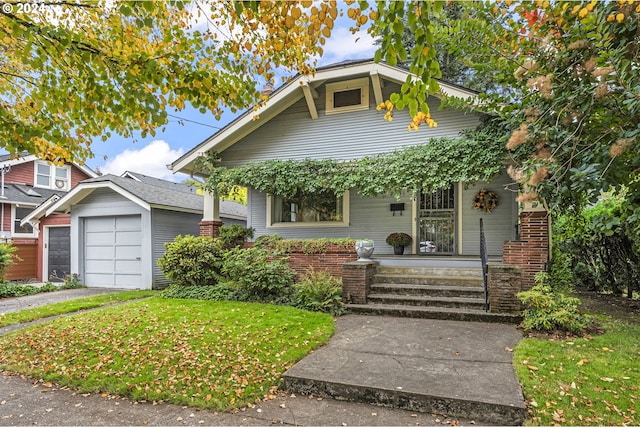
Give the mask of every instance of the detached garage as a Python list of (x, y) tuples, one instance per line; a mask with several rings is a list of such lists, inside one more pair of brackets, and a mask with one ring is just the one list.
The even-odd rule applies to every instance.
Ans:
[[(84, 181), (46, 210), (46, 216), (56, 212), (71, 212), (71, 272), (78, 274), (81, 282), (89, 287), (106, 287), (128, 289), (160, 289), (170, 284), (157, 266), (157, 261), (165, 252), (164, 244), (171, 241), (178, 235), (198, 235), (203, 207), (203, 197), (192, 187), (134, 173), (128, 172), (122, 176), (106, 175)], [(239, 204), (231, 218), (223, 218), (224, 222), (240, 221), (243, 206)]]

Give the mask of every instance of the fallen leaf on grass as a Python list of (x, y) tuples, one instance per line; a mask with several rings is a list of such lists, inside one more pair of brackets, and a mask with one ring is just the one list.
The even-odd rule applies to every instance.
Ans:
[(535, 366), (531, 365), (527, 365), (527, 368), (533, 371), (535, 371), (539, 370), (539, 368)]
[(602, 381), (609, 382), (613, 382), (614, 380), (613, 378), (605, 377), (601, 377), (600, 380)]
[(579, 366), (582, 366), (583, 364), (588, 362), (588, 360), (586, 359), (582, 359), (580, 360), (576, 363), (578, 367)]

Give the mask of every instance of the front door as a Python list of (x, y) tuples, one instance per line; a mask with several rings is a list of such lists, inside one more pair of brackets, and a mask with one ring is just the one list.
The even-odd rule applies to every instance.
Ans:
[(70, 274), (70, 227), (48, 227), (48, 233), (47, 280), (54, 282), (62, 282), (66, 276)]
[(455, 252), (455, 186), (452, 184), (450, 188), (435, 191), (430, 193), (421, 192), (418, 207), (418, 224), (419, 242), (418, 253), (425, 255), (453, 255)]

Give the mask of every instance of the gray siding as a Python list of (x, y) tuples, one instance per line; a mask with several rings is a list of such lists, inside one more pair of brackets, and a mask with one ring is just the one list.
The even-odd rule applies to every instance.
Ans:
[[(395, 150), (403, 146), (423, 144), (430, 138), (443, 136), (456, 137), (465, 129), (474, 129), (479, 123), (478, 118), (474, 115), (456, 111), (439, 111), (440, 101), (433, 96), (429, 100), (432, 116), (438, 123), (438, 128), (423, 127), (417, 132), (410, 132), (406, 129), (410, 121), (408, 110), (395, 111), (392, 123), (383, 120), (384, 112), (376, 110), (373, 88), (370, 88), (370, 110), (326, 115), (324, 110), (325, 102), (324, 85), (318, 89), (319, 96), (315, 101), (319, 119), (311, 120), (304, 98), (299, 101), (249, 135), (240, 140), (221, 154), (222, 164), (232, 166), (254, 161), (277, 159), (329, 158), (346, 160)], [(383, 92), (385, 100), (395, 90), (400, 88), (396, 85), (386, 82)]]
[[(512, 240), (516, 237), (516, 227), (518, 211), (515, 188), (508, 176), (504, 174), (495, 177), (491, 183), (480, 182), (474, 185), (470, 185), (463, 190), (462, 201), (463, 205), (462, 214), (463, 239), (462, 244), (462, 255), (479, 255), (479, 219), (482, 218), (489, 255), (503, 255), (503, 241)], [(472, 203), (478, 191), (484, 188), (493, 191), (499, 196), (498, 206), (489, 214), (472, 208)], [(512, 184), (509, 188), (505, 188), (508, 184)]]
[[(413, 236), (413, 202), (407, 194), (399, 200), (392, 196), (371, 198), (364, 198), (356, 194), (353, 188), (350, 193), (350, 222), (348, 227), (267, 227), (266, 221), (267, 207), (267, 196), (250, 188), (249, 195), (249, 226), (255, 228), (255, 237), (267, 234), (277, 234), (285, 238), (310, 238), (335, 237), (367, 238), (374, 240), (376, 248), (374, 253), (380, 255), (393, 254), (393, 248), (385, 243), (386, 236), (393, 232), (404, 232)], [(479, 219), (483, 218), (488, 250), (490, 255), (501, 256), (503, 251), (503, 241), (515, 239), (515, 227), (517, 220), (518, 207), (515, 198), (517, 193), (504, 187), (511, 182), (507, 175), (499, 175), (489, 184), (481, 182), (462, 189), (462, 206), (456, 208), (456, 212), (462, 215), (457, 221), (462, 221), (462, 236), (457, 236), (456, 241), (462, 240), (461, 255), (479, 255)], [(499, 194), (499, 203), (492, 213), (485, 213), (472, 208), (472, 202), (478, 190), (486, 188)], [(390, 210), (390, 203), (405, 202), (405, 207), (402, 216), (398, 213), (394, 216)], [(406, 248), (404, 253), (415, 253), (416, 236), (414, 235), (414, 245)], [(456, 204), (461, 199), (456, 196)]]
[[(97, 217), (127, 215), (140, 215), (142, 237), (141, 248), (142, 254), (150, 253), (151, 249), (150, 213), (142, 207), (110, 189), (102, 188), (96, 190), (72, 207), (71, 212), (71, 271), (78, 274), (84, 282), (84, 218), (91, 217)], [(151, 272), (151, 258), (142, 256), (142, 278), (143, 288), (150, 289), (152, 281)]]
[(160, 289), (168, 286), (170, 282), (161, 271), (158, 266), (157, 261), (165, 252), (164, 243), (173, 241), (177, 235), (192, 235), (197, 236), (199, 233), (199, 224), (203, 215), (181, 212), (153, 209), (151, 216), (151, 227), (153, 231), (152, 244), (152, 283), (153, 289)]
[(394, 196), (387, 197), (365, 198), (358, 196), (353, 189), (350, 193), (350, 225), (345, 227), (266, 227), (266, 195), (250, 188), (249, 195), (249, 226), (255, 228), (255, 237), (272, 234), (277, 234), (285, 238), (339, 238), (348, 237), (356, 239), (373, 239), (375, 244), (375, 254), (393, 254), (393, 248), (385, 243), (386, 236), (392, 232), (401, 232), (412, 233), (412, 203), (408, 195), (399, 202), (405, 202), (405, 210), (401, 217), (398, 212), (393, 217), (389, 204), (398, 202)]

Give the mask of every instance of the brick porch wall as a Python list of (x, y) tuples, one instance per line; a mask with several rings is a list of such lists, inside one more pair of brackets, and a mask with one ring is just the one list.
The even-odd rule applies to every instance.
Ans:
[(544, 271), (549, 258), (549, 216), (548, 212), (543, 211), (523, 212), (520, 215), (520, 240), (516, 241), (505, 241), (503, 248), (503, 264), (518, 265), (522, 271), (521, 276), (522, 290), (529, 290), (535, 284), (534, 277), (537, 272)]
[(317, 271), (327, 270), (333, 277), (342, 278), (343, 270), (343, 264), (357, 260), (358, 257), (354, 249), (346, 249), (337, 245), (329, 244), (327, 248), (321, 253), (313, 253), (309, 254), (302, 251), (293, 251), (286, 254), (289, 267), (296, 271), (299, 277), (305, 273), (310, 267)]

